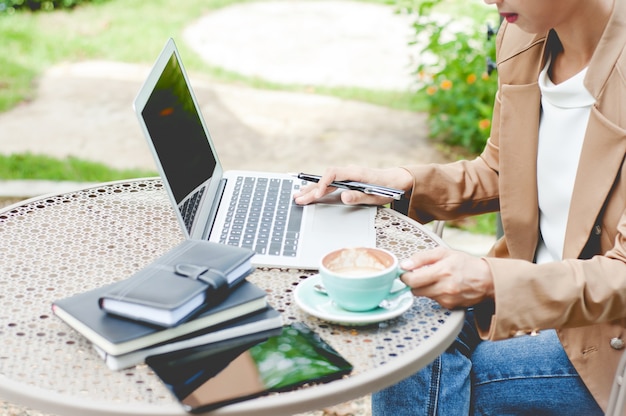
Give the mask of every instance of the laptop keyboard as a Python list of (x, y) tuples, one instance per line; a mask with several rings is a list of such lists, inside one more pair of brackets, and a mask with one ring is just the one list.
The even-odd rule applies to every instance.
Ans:
[(191, 234), (191, 228), (198, 210), (199, 205), (203, 194), (205, 190), (204, 186), (199, 189), (180, 206), (180, 211), (186, 227), (187, 231)]
[(235, 191), (229, 207), (226, 221), (220, 237), (220, 243), (248, 248), (259, 254), (272, 255), (296, 256), (302, 220), (303, 207), (296, 205), (291, 196), (293, 187), (299, 187), (299, 181), (294, 185), (294, 180), (285, 179), (249, 177), (238, 176), (236, 180)]

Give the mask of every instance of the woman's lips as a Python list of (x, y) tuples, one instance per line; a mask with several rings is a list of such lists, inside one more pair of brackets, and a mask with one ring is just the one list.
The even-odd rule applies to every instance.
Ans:
[(518, 14), (516, 13), (500, 13), (501, 16), (509, 23), (513, 23), (517, 20), (518, 16)]

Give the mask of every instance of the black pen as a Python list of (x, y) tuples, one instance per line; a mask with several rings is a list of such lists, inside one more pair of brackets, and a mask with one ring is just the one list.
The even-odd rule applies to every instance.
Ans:
[[(329, 186), (351, 190), (356, 190), (367, 194), (393, 198), (395, 200), (400, 200), (404, 194), (403, 190), (354, 181), (333, 181)], [(310, 182), (318, 183), (321, 177), (322, 176), (303, 173), (293, 174), (300, 179)]]

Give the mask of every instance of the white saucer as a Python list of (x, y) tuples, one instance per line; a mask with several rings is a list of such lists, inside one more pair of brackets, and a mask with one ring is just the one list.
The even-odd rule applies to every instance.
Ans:
[[(413, 304), (414, 297), (411, 292), (406, 292), (394, 298), (395, 306), (391, 309), (377, 308), (373, 310), (364, 312), (353, 312), (345, 310), (336, 305), (327, 295), (320, 293), (314, 289), (314, 285), (321, 283), (321, 277), (316, 274), (299, 283), (294, 292), (295, 302), (302, 310), (311, 315), (329, 322), (350, 326), (365, 325), (376, 323), (394, 318), (400, 315), (409, 309)], [(396, 290), (395, 285), (392, 291)]]

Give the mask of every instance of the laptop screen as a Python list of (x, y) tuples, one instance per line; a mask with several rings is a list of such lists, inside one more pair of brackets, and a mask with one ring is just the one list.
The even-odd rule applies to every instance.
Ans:
[(211, 178), (214, 172), (217, 162), (209, 142), (197, 109), (176, 54), (172, 53), (170, 59), (162, 72), (141, 113), (175, 200), (178, 205), (191, 193)]

